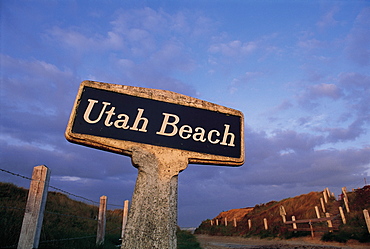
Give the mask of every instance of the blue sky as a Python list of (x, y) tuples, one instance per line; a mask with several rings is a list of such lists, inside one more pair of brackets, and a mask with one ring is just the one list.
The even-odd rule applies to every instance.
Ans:
[[(245, 207), (315, 191), (320, 191), (327, 187), (337, 195), (343, 185), (350, 189), (364, 186), (364, 177), (369, 182), (370, 162), (370, 3), (366, 1), (136, 1), (19, 1), (1, 0), (1, 35), (0, 164), (2, 169), (29, 176), (36, 165), (45, 164), (52, 170), (51, 185), (97, 201), (101, 195), (107, 195), (109, 203), (123, 205), (123, 200), (131, 198), (137, 173), (127, 157), (72, 144), (66, 141), (64, 133), (80, 81), (89, 80), (168, 90), (198, 98), (242, 111), (245, 117), (246, 163), (238, 168), (201, 165), (191, 165), (179, 175), (179, 226), (198, 226), (202, 220), (213, 217), (223, 210)], [(0, 172), (0, 180), (28, 187), (28, 181)]]

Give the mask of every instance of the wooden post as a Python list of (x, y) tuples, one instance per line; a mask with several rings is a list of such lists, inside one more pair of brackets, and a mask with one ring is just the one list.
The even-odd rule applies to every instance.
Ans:
[(315, 206), (315, 210), (317, 218), (321, 218), (318, 206)]
[(234, 223), (234, 227), (237, 227), (237, 223), (236, 218), (233, 219)]
[(326, 212), (325, 207), (324, 201), (323, 198), (320, 198), (320, 201), (322, 209), (324, 213)]
[(229, 225), (228, 224), (227, 217), (224, 218), (225, 226)]
[(323, 192), (323, 195), (325, 203), (328, 203), (328, 198), (326, 188)]
[(211, 218), (210, 223), (210, 225), (213, 226), (213, 220)]
[(217, 218), (216, 220), (216, 226), (220, 225), (219, 224), (219, 222)]
[(347, 213), (351, 212), (350, 211), (349, 207), (348, 198), (346, 194), (344, 197), (344, 202)]
[(106, 213), (107, 201), (107, 197), (105, 196), (101, 196), (100, 199), (99, 211), (98, 218), (98, 225), (97, 232), (96, 245), (99, 246), (104, 244), (105, 233), (106, 223)]
[(365, 219), (368, 230), (369, 234), (370, 232), (370, 220), (369, 213), (367, 209), (364, 209), (363, 212)]
[(20, 235), (17, 249), (27, 249), (38, 248), (44, 213), (48, 190), (50, 175), (50, 170), (46, 166), (42, 165), (34, 167), (32, 175), (32, 179), (28, 195), (27, 202)]
[(264, 224), (265, 231), (266, 230), (268, 230), (268, 225), (267, 220), (265, 217), (263, 220)]
[(284, 224), (286, 221), (286, 212), (284, 206), (280, 206), (279, 209), (280, 215), (282, 216), (283, 222)]
[(250, 219), (248, 219), (248, 225), (249, 231), (251, 229), (252, 225), (252, 223)]
[(123, 216), (122, 227), (121, 236), (121, 240), (122, 240), (124, 236), (124, 232), (126, 227), (128, 214), (129, 206), (129, 202), (130, 201), (126, 200), (124, 202)]
[(282, 216), (283, 223), (287, 222), (286, 221), (286, 217), (287, 216), (283, 215)]
[(311, 233), (311, 237), (314, 238), (314, 232), (312, 224), (312, 223), (311, 219), (309, 222)]
[[(297, 229), (297, 226), (295, 222), (293, 224), (292, 222), (293, 228), (293, 229)], [(296, 220), (294, 215), (293, 217), (292, 215), (292, 221), (295, 221)]]
[(346, 196), (347, 198), (347, 191), (346, 187), (342, 187), (342, 192), (345, 198)]
[[(331, 230), (330, 228), (334, 227), (332, 225), (332, 221), (331, 220), (327, 220), (328, 228), (329, 228), (329, 232), (333, 232), (332, 228)], [(326, 217), (329, 218), (330, 218), (330, 214), (329, 213), (325, 213)]]
[(343, 209), (340, 205), (339, 208), (338, 206), (339, 210), (342, 220), (343, 224), (346, 224), (346, 220)]
[(351, 212), (350, 211), (349, 207), (348, 202), (347, 190), (346, 187), (342, 187), (343, 198), (345, 206), (347, 213)]

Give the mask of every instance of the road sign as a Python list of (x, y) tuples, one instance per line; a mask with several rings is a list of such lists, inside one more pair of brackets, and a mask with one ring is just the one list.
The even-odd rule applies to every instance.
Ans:
[(244, 133), (243, 114), (239, 111), (169, 91), (128, 86), (89, 81), (85, 81), (81, 84), (69, 122), (66, 132), (66, 137), (69, 141), (126, 155), (131, 155), (133, 146), (154, 146), (182, 151), (187, 154), (190, 163), (198, 163), (236, 166), (244, 163)]

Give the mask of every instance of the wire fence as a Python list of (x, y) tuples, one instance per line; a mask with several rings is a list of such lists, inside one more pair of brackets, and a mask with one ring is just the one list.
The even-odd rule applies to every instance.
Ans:
[[(70, 213), (64, 213), (53, 210), (44, 210), (44, 224), (45, 222), (45, 218), (49, 218), (51, 220), (59, 221), (63, 219), (69, 219), (73, 226), (87, 226), (90, 228), (97, 227), (98, 220), (97, 209), (98, 211), (99, 202), (90, 199), (64, 190), (60, 188), (48, 185), (48, 187), (59, 192), (71, 197), (71, 196), (84, 201), (81, 202), (88, 202), (92, 204), (88, 216), (84, 216)], [(78, 240), (91, 239), (97, 236), (95, 232), (95, 234), (80, 236), (75, 236), (51, 239), (47, 239), (48, 230), (46, 232), (43, 225), (41, 236), (40, 245), (51, 244)], [(122, 227), (121, 226), (121, 222), (120, 211), (118, 211), (114, 214), (110, 213), (107, 215), (107, 225), (110, 229), (106, 230), (105, 234), (113, 233), (120, 235)], [(13, 210), (13, 212), (17, 212), (18, 215), (26, 211), (24, 196), (18, 203), (21, 202), (20, 206), (11, 205), (3, 199), (0, 205), (0, 209), (5, 210), (3, 209)], [(31, 181), (40, 181), (14, 172), (0, 168), (0, 171), (5, 173)], [(4, 242), (0, 242), (0, 248), (16, 248), (17, 244), (13, 237), (13, 244), (1, 244)], [(122, 209), (124, 205), (119, 205), (107, 203), (108, 206), (118, 207)], [(21, 219), (18, 216), (18, 221), (24, 219), (22, 215)], [(54, 228), (58, 228), (58, 224), (54, 224)], [(50, 194), (53, 192), (49, 192), (48, 199), (49, 201)], [(85, 222), (79, 221), (77, 220), (85, 220)], [(6, 226), (10, 224), (2, 224)], [(19, 228), (19, 224), (15, 226)], [(19, 207), (23, 205), (25, 207)], [(55, 216), (52, 219), (51, 216)], [(8, 218), (9, 221), (12, 218)], [(88, 230), (92, 229), (85, 229)]]

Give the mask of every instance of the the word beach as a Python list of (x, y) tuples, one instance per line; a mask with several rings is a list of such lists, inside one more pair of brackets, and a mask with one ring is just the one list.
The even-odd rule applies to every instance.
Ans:
[(177, 198), (178, 174), (187, 168), (189, 163), (212, 164), (231, 166), (241, 166), (244, 161), (244, 143), (243, 116), (241, 112), (218, 105), (169, 91), (101, 83), (102, 82), (83, 81), (81, 85), (72, 111), (65, 135), (69, 141), (130, 156), (133, 164), (139, 170), (126, 226), (122, 234), (122, 242), (121, 249), (175, 249), (177, 245), (176, 237), (177, 221)]

